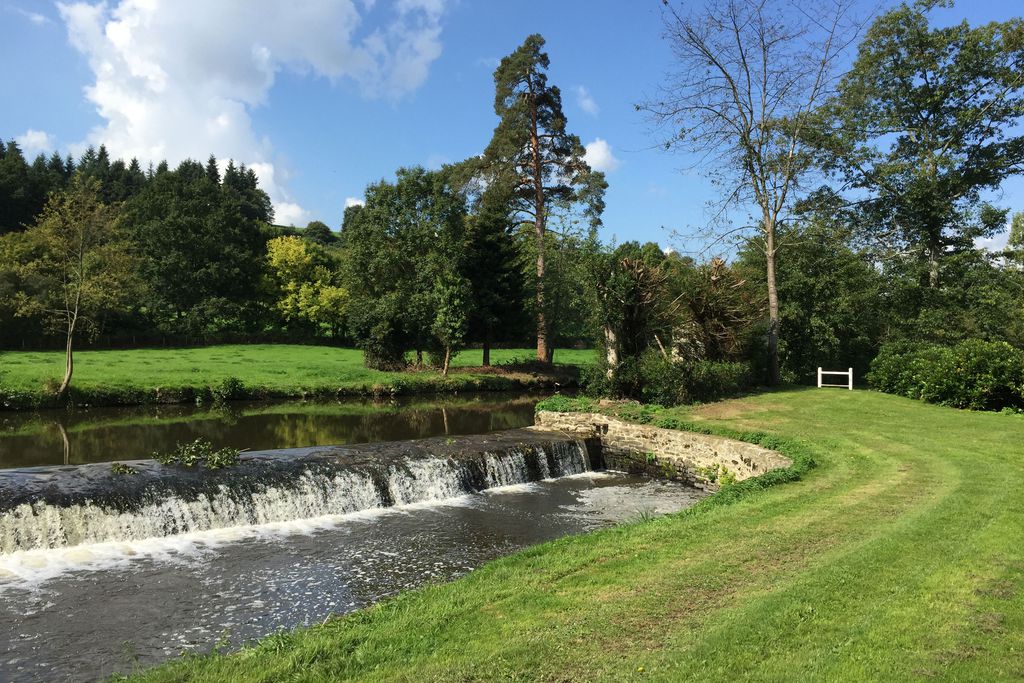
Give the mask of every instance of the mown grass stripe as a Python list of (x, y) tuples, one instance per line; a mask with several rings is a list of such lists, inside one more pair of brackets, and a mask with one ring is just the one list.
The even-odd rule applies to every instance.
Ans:
[(1024, 417), (960, 412), (870, 392), (821, 391), (774, 392), (709, 406), (634, 412), (638, 419), (703, 429), (724, 436), (744, 436), (789, 454), (798, 470), (719, 494), (687, 513), (549, 543), (494, 562), (456, 582), (415, 591), (319, 627), (286, 634), (234, 655), (184, 659), (142, 675), (142, 680), (389, 680), (702, 680), (1020, 680), (1024, 675), (1024, 505)]

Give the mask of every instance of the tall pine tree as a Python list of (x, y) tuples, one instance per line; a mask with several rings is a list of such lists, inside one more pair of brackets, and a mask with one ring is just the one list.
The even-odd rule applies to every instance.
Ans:
[(606, 185), (603, 174), (592, 170), (584, 159), (585, 150), (578, 137), (567, 132), (567, 122), (562, 110), (560, 89), (547, 83), (548, 56), (543, 50), (545, 42), (542, 36), (535, 34), (528, 37), (522, 45), (502, 60), (494, 75), (496, 90), (494, 108), (500, 120), (484, 156), (492, 182), (509, 183), (512, 214), (520, 219), (532, 221), (536, 240), (536, 272), (535, 291), (537, 360), (550, 363), (553, 351), (548, 340), (549, 326), (545, 293), (545, 239), (549, 219), (554, 208), (581, 209), (593, 226), (599, 224)]

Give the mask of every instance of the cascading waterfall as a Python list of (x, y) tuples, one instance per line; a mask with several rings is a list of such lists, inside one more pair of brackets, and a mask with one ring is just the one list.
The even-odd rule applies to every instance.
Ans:
[(403, 448), (397, 458), (384, 443), (358, 450), (353, 448), (301, 453), (253, 454), (234, 472), (198, 473), (162, 468), (148, 460), (140, 465), (137, 475), (112, 475), (108, 466), (88, 465), (75, 468), (34, 468), (0, 473), (0, 554), (112, 542), (142, 540), (217, 529), (310, 519), (393, 506), (444, 500), (491, 488), (586, 472), (591, 468), (586, 444), (580, 440), (544, 438), (516, 431), (490, 436), (476, 449), (463, 447), (455, 454), (446, 453), (437, 440), (418, 442), (411, 458), (408, 444), (392, 445), (391, 451)]

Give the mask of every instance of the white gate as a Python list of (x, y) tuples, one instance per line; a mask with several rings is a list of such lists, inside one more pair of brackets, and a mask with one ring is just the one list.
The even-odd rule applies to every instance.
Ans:
[[(818, 367), (817, 382), (818, 380), (818, 388), (825, 387), (834, 387), (853, 389), (853, 371), (852, 367), (847, 370), (849, 371), (825, 371), (820, 367)], [(839, 384), (823, 383), (823, 375), (838, 376), (846, 376), (848, 381), (844, 384)]]

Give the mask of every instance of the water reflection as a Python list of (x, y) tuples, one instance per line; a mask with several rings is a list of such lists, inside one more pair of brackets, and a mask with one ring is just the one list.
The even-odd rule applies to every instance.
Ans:
[(523, 427), (533, 423), (534, 406), (540, 396), (533, 394), (490, 393), (444, 398), (400, 398), (384, 402), (361, 399), (333, 402), (239, 403), (212, 410), (182, 405), (121, 408), (102, 408), (0, 414), (0, 468), (63, 464), (78, 464), (149, 457), (152, 452), (170, 450), (178, 443), (205, 437), (217, 447), (227, 446), (251, 450), (399, 440), (444, 435), (468, 434)]

